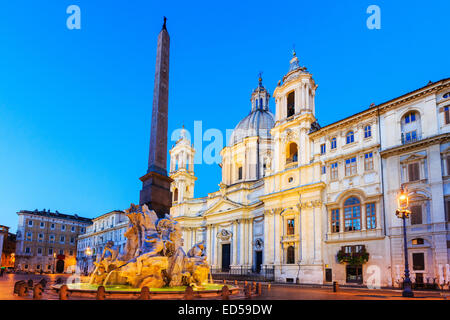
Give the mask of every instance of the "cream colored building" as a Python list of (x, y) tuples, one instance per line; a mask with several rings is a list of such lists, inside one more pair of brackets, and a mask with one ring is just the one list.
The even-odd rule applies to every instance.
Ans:
[(103, 252), (104, 248), (108, 241), (114, 241), (114, 246), (121, 255), (124, 251), (127, 239), (124, 235), (129, 224), (129, 220), (124, 212), (120, 210), (113, 210), (92, 219), (92, 224), (86, 228), (86, 233), (82, 234), (78, 237), (77, 256), (77, 264), (78, 270), (82, 273), (94, 271), (94, 262), (100, 258)]
[[(332, 281), (387, 286), (395, 286), (403, 269), (403, 257), (400, 221), (395, 215), (396, 197), (402, 184), (410, 192), (411, 204), (421, 206), (422, 221), (414, 216), (414, 225), (408, 227), (408, 244), (410, 248), (410, 266), (420, 267), (421, 258), (413, 254), (422, 252), (425, 256), (423, 270), (413, 269), (413, 275), (422, 272), (424, 278), (435, 278), (441, 281), (450, 280), (449, 263), (449, 224), (448, 211), (450, 207), (449, 167), (450, 145), (450, 79), (439, 81), (377, 106), (373, 105), (359, 113), (321, 128), (315, 118), (315, 97), (317, 86), (310, 73), (300, 65), (294, 52), (288, 72), (278, 84), (273, 94), (275, 101), (275, 116), (269, 110), (270, 95), (261, 82), (251, 95), (251, 112), (236, 127), (227, 146), (222, 151), (222, 180), (218, 190), (203, 198), (193, 198), (195, 181), (193, 161), (195, 152), (184, 129), (170, 153), (173, 202), (171, 213), (182, 225), (186, 251), (196, 242), (205, 241), (210, 265), (216, 270), (248, 269), (255, 273), (274, 270), (276, 281), (304, 283), (324, 283)], [(352, 263), (338, 262), (338, 253), (347, 258), (355, 258)], [(357, 260), (366, 253), (370, 254), (367, 261)], [(408, 180), (408, 170), (417, 176)], [(419, 163), (419, 170), (414, 165), (408, 169), (409, 163)]]

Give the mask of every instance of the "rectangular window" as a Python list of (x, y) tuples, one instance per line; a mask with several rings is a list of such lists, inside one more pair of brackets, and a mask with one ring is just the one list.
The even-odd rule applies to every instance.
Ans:
[(365, 157), (364, 161), (365, 171), (368, 171), (373, 170), (373, 154), (371, 151), (370, 153), (366, 153), (364, 157)]
[(449, 174), (450, 176), (450, 156), (448, 156), (447, 155), (446, 160), (447, 172), (446, 170), (448, 176)]
[(320, 148), (321, 150), (321, 154), (325, 154), (326, 152), (326, 144), (321, 144)]
[(55, 235), (49, 235), (49, 242), (52, 243), (53, 243), (55, 239)]
[(64, 255), (64, 250), (62, 249), (59, 250), (59, 255)]
[(371, 137), (371, 126), (369, 125), (365, 127), (364, 130), (364, 137), (367, 138)]
[(30, 247), (26, 247), (25, 249), (25, 253), (31, 253), (31, 248)]
[(39, 234), (38, 235), (38, 242), (43, 242), (44, 236), (45, 235), (41, 233)]
[(416, 163), (412, 163), (408, 164), (408, 181), (410, 182), (420, 180), (419, 165), (419, 164), (417, 161)]
[(48, 251), (48, 255), (53, 255), (53, 248), (49, 248)]
[(322, 166), (322, 171), (321, 169), (322, 173), (322, 174), (326, 174), (326, 166)]
[(356, 163), (356, 157), (353, 158), (349, 159), (348, 158), (345, 162), (345, 175), (348, 176), (356, 174), (357, 170)]
[(444, 107), (444, 114), (445, 120), (445, 124), (450, 124), (450, 108), (449, 106), (445, 106), (447, 107)]
[(29, 227), (33, 226), (33, 221), (32, 220), (28, 220), (28, 226), (31, 226)]
[(425, 264), (424, 257), (424, 253), (414, 253), (412, 254), (413, 266), (413, 270), (425, 270)]
[(295, 231), (294, 230), (294, 219), (288, 219), (287, 222), (287, 235), (294, 235)]
[(61, 231), (65, 231), (66, 230), (66, 226), (64, 225), (65, 224), (61, 225)]
[(71, 237), (70, 242), (72, 244), (76, 243), (75, 242), (75, 238), (73, 237)]
[(60, 242), (63, 243), (65, 242), (65, 237), (64, 236), (60, 236)]
[(243, 170), (241, 165), (239, 168), (238, 166), (238, 180), (242, 180), (243, 176)]
[(40, 223), (40, 228), (44, 228), (45, 227), (45, 223), (43, 222)]
[(331, 143), (331, 149), (335, 149), (337, 146), (337, 140), (336, 138), (332, 138)]
[(337, 180), (338, 178), (338, 163), (336, 162), (331, 164), (331, 168), (330, 172), (331, 180)]
[(42, 248), (40, 247), (37, 249), (37, 252), (40, 256), (42, 253)]
[(51, 230), (54, 230), (55, 229), (55, 225), (53, 222), (51, 225)]
[(366, 205), (366, 213), (367, 225), (367, 229), (376, 229), (376, 216), (375, 203), (371, 203)]
[(28, 241), (32, 241), (32, 233), (28, 232), (26, 236), (26, 240)]
[(446, 199), (445, 202), (446, 200), (446, 218), (447, 222), (450, 222), (450, 199)]
[[(72, 226), (71, 228), (71, 232), (75, 232), (75, 226)], [(112, 227), (112, 226), (111, 225), (111, 227)]]
[(410, 207), (411, 211), (411, 225), (423, 224), (422, 223), (422, 206), (420, 205), (415, 205), (417, 206), (412, 206)]
[(339, 209), (333, 209), (331, 213), (331, 232), (334, 233), (339, 232), (340, 230), (340, 218)]

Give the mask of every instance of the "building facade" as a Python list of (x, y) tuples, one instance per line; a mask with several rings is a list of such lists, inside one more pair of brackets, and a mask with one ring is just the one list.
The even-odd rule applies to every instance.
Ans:
[(9, 232), (9, 227), (0, 225), (0, 256), (1, 258), (0, 263), (0, 267), (5, 268), (14, 268), (15, 258), (16, 236), (15, 234)]
[(368, 109), (321, 128), (315, 117), (315, 97), (317, 86), (310, 72), (301, 66), (294, 52), (287, 74), (279, 82), (273, 94), (275, 102), (275, 115), (269, 111), (270, 93), (263, 87), (261, 78), (251, 97), (251, 112), (236, 127), (227, 145), (222, 151), (222, 180), (218, 190), (202, 198), (193, 198), (195, 181), (193, 159), (195, 152), (184, 130), (170, 153), (173, 202), (170, 214), (182, 224), (185, 250), (201, 240), (206, 243), (208, 261), (213, 269), (224, 271), (246, 268), (256, 273), (269, 268), (275, 272), (275, 280), (302, 283), (325, 283), (333, 281), (369, 285), (398, 286), (404, 265), (401, 221), (395, 215), (398, 194), (401, 188), (406, 189), (411, 200), (412, 215), (408, 227), (408, 243), (413, 279), (419, 283), (430, 279), (439, 282), (450, 281), (449, 259), (450, 161), (450, 78), (430, 83), (424, 87), (379, 105), (371, 105)]
[(15, 267), (17, 271), (54, 273), (75, 272), (76, 260), (76, 252), (78, 235), (85, 233), (88, 226), (92, 223), (90, 219), (72, 215), (62, 214), (58, 212), (50, 212), (50, 210), (45, 210), (40, 211), (36, 209), (35, 211), (22, 210), (17, 213), (19, 217), (15, 258)]
[(93, 219), (92, 224), (86, 228), (86, 233), (82, 234), (78, 237), (77, 256), (77, 265), (79, 273), (88, 273), (94, 270), (94, 266), (93, 262), (97, 260), (101, 255), (105, 246), (108, 241), (113, 241), (120, 254), (122, 254), (125, 248), (126, 242), (125, 232), (128, 226), (129, 221), (125, 213), (120, 210), (114, 210)]

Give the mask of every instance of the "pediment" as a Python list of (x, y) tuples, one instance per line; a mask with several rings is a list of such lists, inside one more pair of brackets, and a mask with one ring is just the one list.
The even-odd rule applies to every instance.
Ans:
[(205, 215), (211, 214), (213, 213), (224, 212), (240, 208), (243, 206), (238, 203), (234, 202), (228, 199), (222, 198), (219, 200), (209, 208), (205, 211)]
[(412, 162), (421, 160), (426, 158), (426, 156), (425, 155), (417, 154), (412, 154), (408, 156), (401, 161), (402, 162)]

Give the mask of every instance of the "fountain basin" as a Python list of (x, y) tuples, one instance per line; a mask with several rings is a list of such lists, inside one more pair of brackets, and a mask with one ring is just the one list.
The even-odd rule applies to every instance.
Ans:
[[(135, 288), (125, 285), (105, 285), (105, 291), (109, 298), (126, 299), (136, 299), (140, 294), (142, 288)], [(186, 286), (177, 286), (175, 287), (149, 288), (150, 294), (152, 299), (181, 299), (184, 297)], [(95, 297), (97, 290), (100, 285), (85, 283), (74, 283), (70, 284), (66, 284), (71, 296), (90, 298)], [(194, 287), (193, 289), (195, 297), (206, 298), (220, 297), (224, 284), (207, 283), (202, 285), (202, 287)], [(239, 293), (239, 287), (230, 285), (227, 285), (231, 295), (235, 295)], [(52, 285), (53, 290), (58, 291), (63, 284)]]

